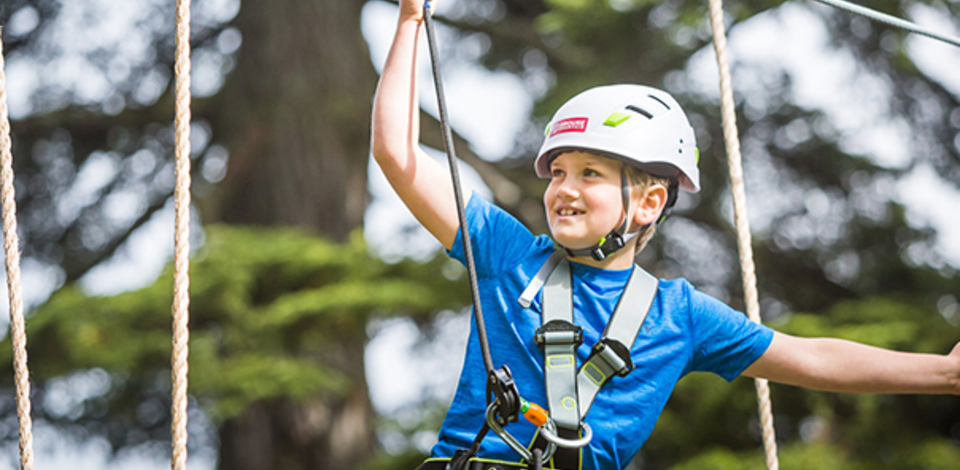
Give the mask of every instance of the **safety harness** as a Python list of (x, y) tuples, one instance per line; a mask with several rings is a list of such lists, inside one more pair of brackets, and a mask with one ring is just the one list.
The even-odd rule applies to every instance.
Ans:
[[(448, 470), (502, 468), (539, 468), (542, 462), (552, 460), (554, 469), (576, 470), (582, 467), (580, 450), (592, 440), (592, 429), (583, 421), (601, 388), (614, 377), (624, 377), (634, 369), (629, 350), (635, 342), (655, 297), (658, 286), (658, 279), (635, 265), (626, 286), (602, 335), (583, 364), (577, 367), (576, 351), (583, 341), (583, 329), (574, 323), (572, 277), (570, 265), (563, 250), (556, 250), (545, 262), (523, 291), (517, 302), (524, 308), (529, 308), (535, 296), (542, 290), (541, 326), (535, 331), (534, 340), (544, 353), (544, 379), (549, 411), (547, 421), (542, 423), (533, 443), (526, 447), (503, 429), (504, 424), (498, 421), (495, 402), (488, 407), (487, 420), (470, 449), (462, 449), (451, 459), (433, 459), (425, 463), (423, 470), (444, 468)], [(522, 457), (522, 462), (505, 466), (502, 462), (481, 459), (474, 457), (488, 430), (492, 430)]]
[[(544, 353), (544, 372), (546, 393), (551, 417), (556, 423), (559, 437), (547, 430), (541, 430), (538, 436), (560, 447), (554, 458), (555, 467), (569, 469), (580, 468), (580, 453), (567, 451), (585, 446), (592, 437), (592, 430), (583, 420), (603, 385), (614, 377), (624, 377), (634, 369), (630, 352), (649, 311), (657, 291), (658, 280), (638, 266), (635, 266), (613, 313), (601, 337), (591, 349), (591, 353), (578, 369), (576, 363), (576, 351), (583, 341), (582, 329), (574, 323), (572, 280), (570, 265), (561, 251), (557, 251), (546, 261), (517, 301), (526, 309), (542, 286), (542, 325), (535, 333), (535, 341)], [(566, 441), (557, 441), (557, 436)]]

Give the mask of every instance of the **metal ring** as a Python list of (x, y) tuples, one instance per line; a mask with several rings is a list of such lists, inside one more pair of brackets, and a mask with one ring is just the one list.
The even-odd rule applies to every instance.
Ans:
[[(553, 426), (552, 429), (548, 429), (545, 424), (541, 429), (541, 435), (549, 442), (559, 447), (570, 448), (581, 448), (587, 445), (592, 439), (592, 430), (586, 422), (581, 422), (581, 429), (584, 435), (578, 439), (572, 440), (559, 437), (556, 433), (556, 425)], [(548, 424), (553, 422), (551, 419)]]
[[(533, 458), (532, 452), (518, 441), (497, 422), (496, 413), (499, 408), (498, 402), (494, 401), (488, 407), (486, 413), (486, 421), (491, 430), (499, 436), (508, 446), (519, 454), (522, 458), (528, 462), (532, 462)], [(542, 461), (547, 461), (556, 453), (557, 446), (548, 439), (548, 443), (541, 457)], [(546, 429), (555, 434), (557, 430), (555, 422), (551, 419), (540, 428), (541, 434), (545, 434)]]

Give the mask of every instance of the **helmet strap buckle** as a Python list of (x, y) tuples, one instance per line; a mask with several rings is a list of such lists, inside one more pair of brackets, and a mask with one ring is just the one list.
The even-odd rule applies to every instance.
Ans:
[(617, 251), (625, 246), (625, 242), (622, 236), (615, 230), (614, 230), (601, 240), (599, 244), (591, 250), (591, 256), (597, 261), (601, 261), (611, 254)]

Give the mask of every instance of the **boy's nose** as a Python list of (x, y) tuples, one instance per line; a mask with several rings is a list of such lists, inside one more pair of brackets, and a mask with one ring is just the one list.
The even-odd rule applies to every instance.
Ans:
[(579, 188), (572, 180), (568, 178), (558, 183), (557, 192), (556, 190), (557, 196), (565, 198), (575, 198), (579, 193)]

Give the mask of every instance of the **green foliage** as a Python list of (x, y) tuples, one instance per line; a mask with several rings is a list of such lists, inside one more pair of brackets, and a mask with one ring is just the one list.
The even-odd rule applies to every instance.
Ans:
[[(779, 449), (780, 468), (784, 470), (828, 469), (835, 470), (868, 470), (872, 468), (848, 461), (842, 449), (835, 446), (815, 444), (811, 445), (800, 444), (787, 446)], [(669, 467), (669, 470), (752, 470), (765, 467), (765, 459), (762, 451), (742, 452), (734, 452), (728, 449), (715, 448), (706, 451), (685, 462)]]
[(392, 455), (384, 453), (377, 454), (370, 462), (354, 470), (407, 470), (416, 469), (428, 456), (415, 451), (411, 451), (400, 455)]
[[(356, 380), (363, 375), (362, 354), (369, 319), (402, 314), (424, 322), (443, 309), (462, 308), (466, 291), (460, 280), (439, 275), (448, 261), (444, 256), (423, 264), (410, 261), (388, 264), (370, 255), (358, 232), (345, 244), (336, 244), (293, 229), (213, 226), (205, 227), (206, 240), (191, 262), (190, 390), (215, 422), (238, 415), (254, 401), (284, 399), (299, 400), (366, 390)], [(139, 290), (108, 297), (88, 296), (73, 284), (59, 290), (29, 318), (30, 350), (33, 379), (41, 392), (48, 381), (83, 369), (102, 369), (110, 374), (111, 384), (107, 395), (129, 399), (111, 401), (111, 413), (133, 416), (145, 397), (163, 397), (170, 372), (172, 277), (169, 267), (154, 284)], [(361, 351), (360, 357), (348, 357), (346, 351)], [(9, 343), (2, 354), (10, 355)], [(55, 421), (64, 416), (49, 416)]]
[[(772, 400), (780, 452), (781, 469), (828, 468), (842, 470), (867, 470), (879, 468), (901, 470), (954, 468), (960, 454), (956, 434), (960, 420), (956, 396), (928, 396), (831, 394), (771, 383)], [(693, 374), (680, 382), (641, 455), (648, 468), (668, 468), (672, 470), (734, 470), (764, 467), (757, 420), (756, 397), (751, 379), (741, 378), (729, 384), (710, 374)], [(825, 315), (793, 314), (775, 328), (785, 333), (810, 337), (838, 337), (892, 349), (944, 354), (950, 351), (960, 338), (960, 327), (952, 325), (935, 312), (903, 300), (879, 297), (866, 300), (837, 302)], [(692, 456), (678, 464), (677, 456)]]
[[(778, 454), (781, 469), (787, 470), (829, 469), (834, 470), (871, 470), (879, 468), (891, 470), (945, 470), (955, 468), (960, 459), (960, 449), (957, 445), (944, 440), (921, 442), (895, 458), (883, 462), (858, 460), (853, 458), (841, 447), (829, 444), (793, 444), (781, 447)], [(765, 467), (765, 460), (762, 450), (743, 452), (736, 452), (723, 448), (713, 448), (703, 452), (688, 460), (672, 466), (668, 470), (753, 470)]]

